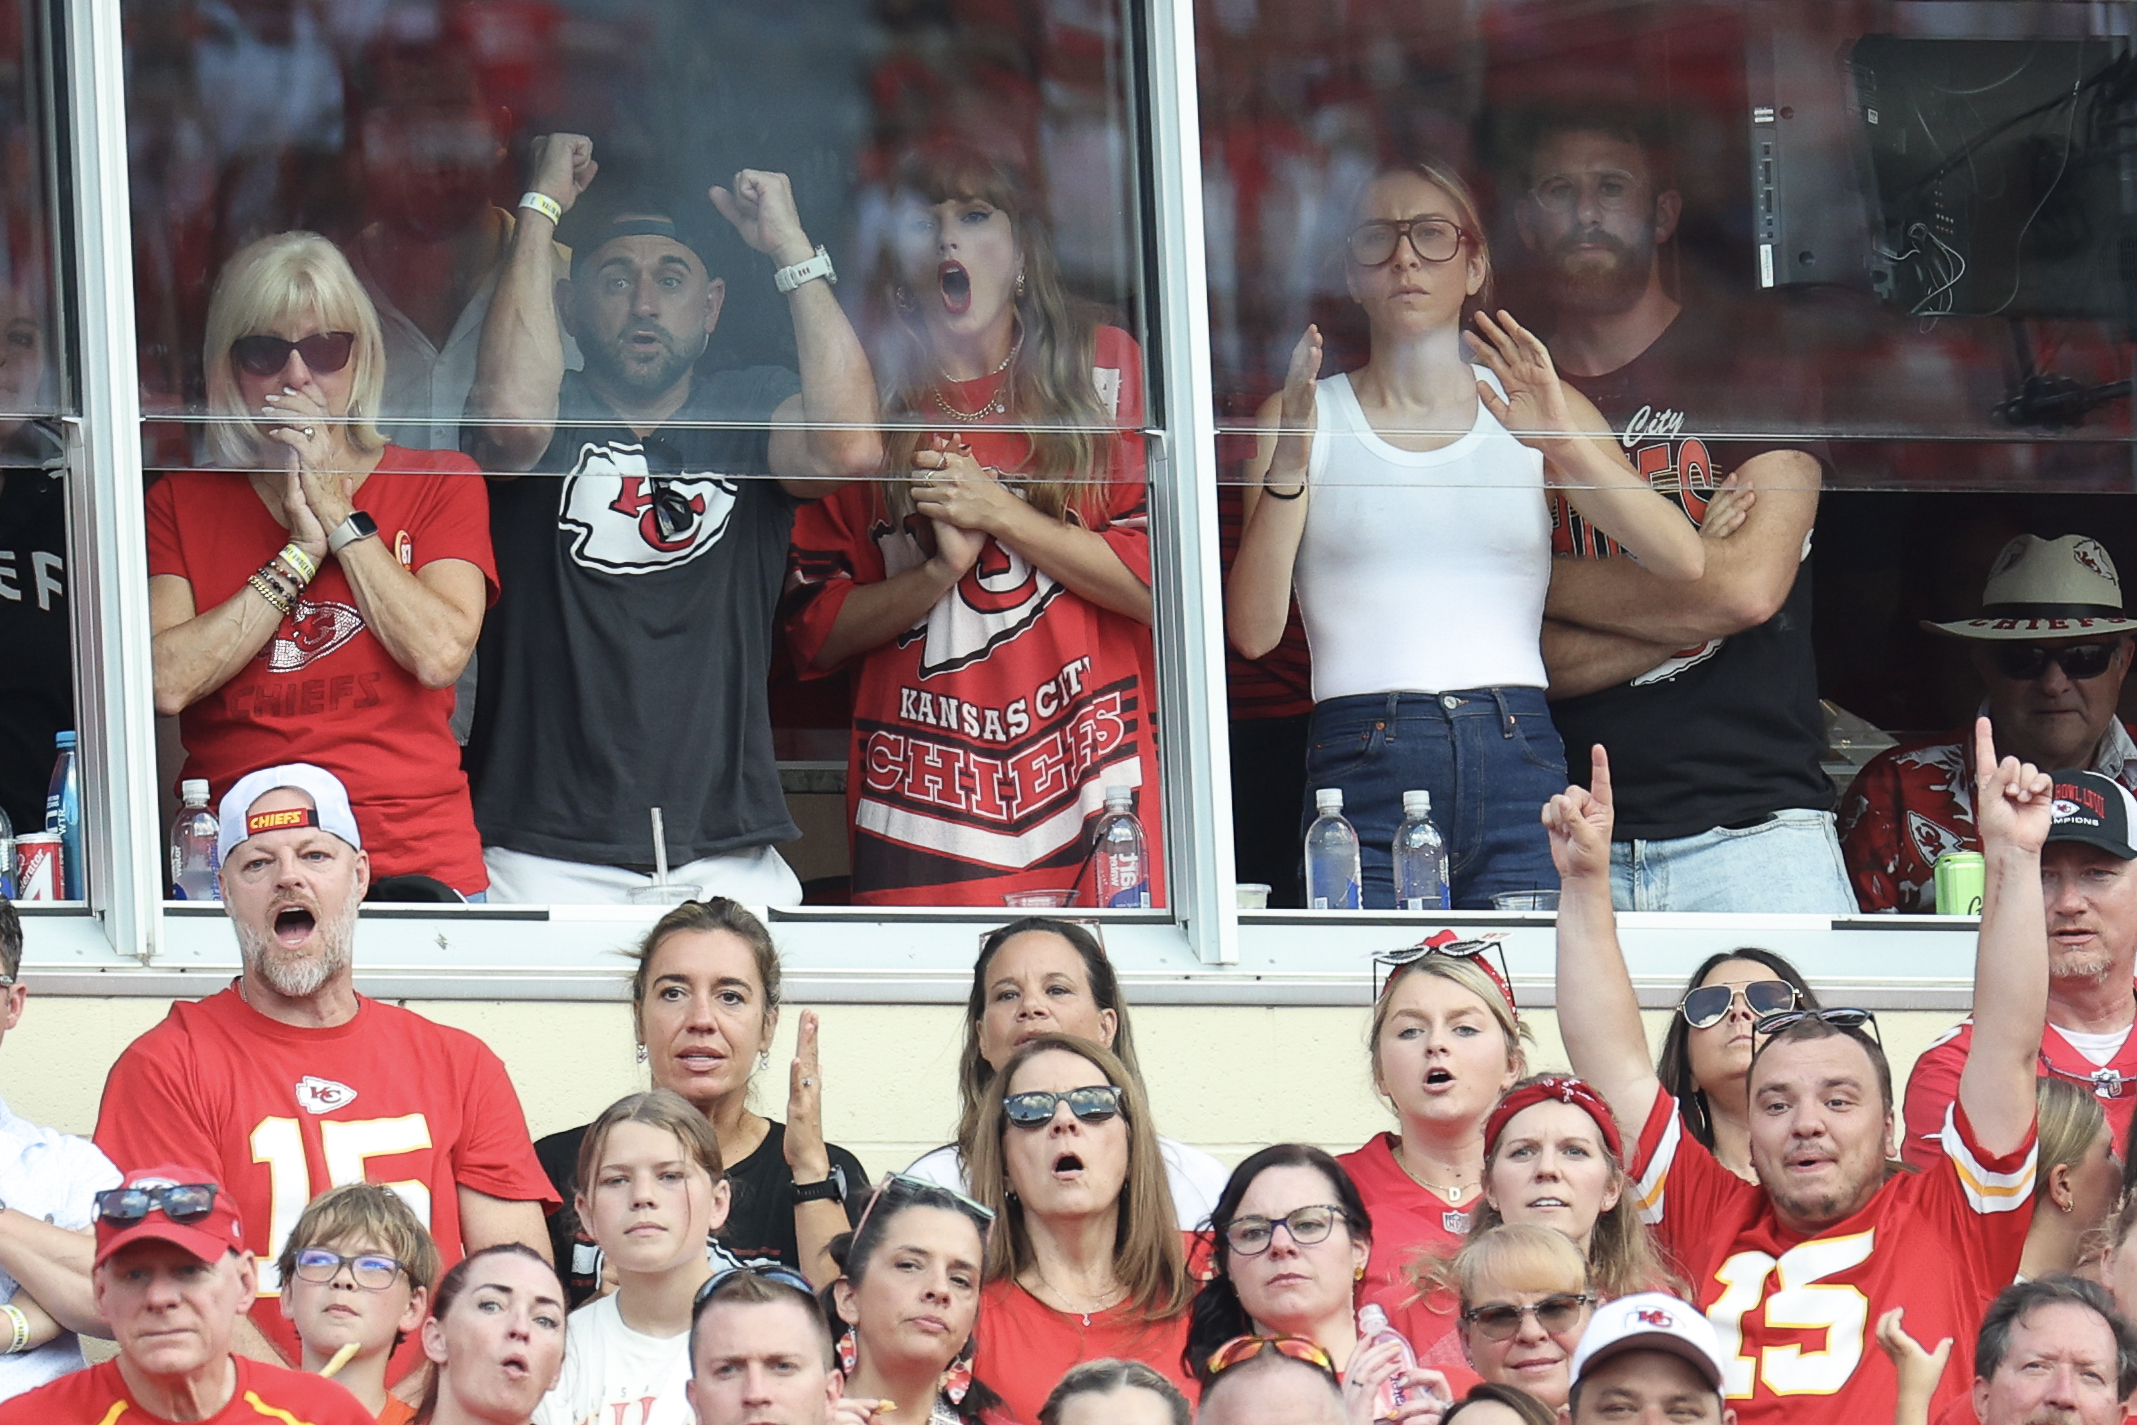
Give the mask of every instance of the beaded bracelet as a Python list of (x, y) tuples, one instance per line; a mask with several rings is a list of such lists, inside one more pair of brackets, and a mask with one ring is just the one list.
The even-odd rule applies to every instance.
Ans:
[(248, 576), (247, 584), (284, 617), (290, 616), (293, 612), (293, 602), (271, 584), (268, 578), (260, 571)]

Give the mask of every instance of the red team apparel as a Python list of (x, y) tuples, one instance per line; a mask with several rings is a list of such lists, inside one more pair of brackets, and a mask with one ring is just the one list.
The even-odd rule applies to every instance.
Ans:
[[(1150, 629), (1135, 619), (1097, 607), (990, 539), (974, 567), (909, 630), (859, 658), (847, 794), (853, 841), (852, 900), (862, 904), (1000, 904), (1005, 891), (1078, 888), (1080, 904), (1093, 899), (1084, 866), (1106, 785), (1138, 787), (1136, 811), (1146, 833), (1151, 904), (1163, 905), (1161, 826), (1151, 692), (1154, 685)], [(875, 482), (861, 481), (801, 509), (794, 520), (787, 626), (796, 665), (807, 674), (851, 591), (923, 564), (928, 556), (914, 533), (928, 522), (917, 514), (896, 528)], [(1116, 327), (1096, 329), (1094, 383), (1121, 427), (1105, 477), (1072, 518), (1099, 534), (1146, 586), (1151, 578), (1140, 354), (1133, 341)], [(1031, 461), (1030, 440), (1014, 430), (966, 425), (948, 431), (968, 441), (979, 464), (1013, 474)], [(998, 380), (956, 383), (963, 410), (985, 409), (1000, 390)]]
[[(1903, 1155), (1908, 1162), (1927, 1168), (1943, 1155), (1941, 1129), (1948, 1108), (1957, 1098), (1960, 1075), (1970, 1046), (1973, 1025), (1970, 1017), (1941, 1035), (1918, 1058), (1907, 1082), (1904, 1104), (1905, 1136)], [(2082, 1085), (2093, 1091), (2106, 1115), (2116, 1149), (2127, 1142), (2133, 1116), (2137, 1111), (2137, 1031), (2127, 1035), (2107, 1065), (2099, 1065), (2069, 1042), (2052, 1023), (2046, 1026), (2036, 1067), (2040, 1077), (2056, 1076)]]
[(1143, 1322), (1131, 1306), (1124, 1305), (1086, 1315), (1056, 1311), (1034, 1297), (1015, 1281), (1007, 1278), (983, 1286), (973, 1375), (1001, 1395), (1008, 1418), (1020, 1425), (1037, 1425), (1040, 1410), (1053, 1386), (1069, 1368), (1081, 1362), (1106, 1358), (1142, 1361), (1174, 1383), (1193, 1402), (1201, 1389), (1182, 1365), (1191, 1313), (1184, 1311), (1167, 1321)]
[[(199, 1425), (374, 1425), (374, 1418), (345, 1387), (319, 1376), (235, 1356), (236, 1390), (229, 1404)], [(164, 1418), (149, 1413), (133, 1400), (115, 1359), (63, 1376), (40, 1388), (0, 1404), (0, 1425), (165, 1425)]]
[[(488, 886), (459, 746), (450, 729), (454, 689), (429, 689), (397, 662), (363, 620), (339, 561), (329, 557), (264, 649), (229, 680), (179, 714), (187, 760), (181, 775), (208, 779), (213, 806), (239, 777), (260, 767), (307, 761), (333, 772), (347, 786), (375, 877), (414, 873), (435, 876), (466, 895)], [(196, 610), (204, 612), (247, 590), (246, 581), (289, 540), (243, 475), (205, 471), (169, 473), (146, 496), (150, 576), (173, 575), (189, 581)], [(485, 483), (473, 461), (457, 452), (408, 450), (388, 445), (379, 469), (357, 489), (356, 504), (376, 520), (380, 540), (414, 573), (437, 560), (462, 560), (483, 571), (487, 603), (498, 596)]]
[(1895, 1372), (1871, 1335), (1880, 1314), (1902, 1305), (1909, 1334), (1926, 1343), (1952, 1337), (1954, 1350), (1931, 1404), (1931, 1418), (1972, 1389), (1972, 1343), (1989, 1301), (2015, 1278), (2029, 1225), (2038, 1151), (2032, 1130), (2016, 1152), (1994, 1156), (1977, 1144), (1963, 1109), (1955, 1104), (1943, 1132), (1946, 1157), (1922, 1173), (1893, 1175), (1858, 1214), (1806, 1237), (1780, 1225), (1765, 1189), (1731, 1174), (1685, 1128), (1672, 1096), (1660, 1090), (1639, 1141), (1635, 1171), (1644, 1211), (1716, 1329), (1726, 1362), (1724, 1393), (1742, 1425), (1861, 1425), (1893, 1419), (1896, 1400)]
[[(274, 1259), (310, 1199), (330, 1187), (360, 1180), (386, 1184), (398, 1190), (435, 1237), (444, 1269), (464, 1256), (456, 1184), (505, 1201), (540, 1201), (546, 1213), (560, 1205), (533, 1151), (520, 1102), (499, 1059), (474, 1036), (359, 995), (357, 1014), (344, 1025), (319, 1030), (284, 1025), (255, 1012), (232, 987), (198, 1002), (176, 1002), (166, 1019), (129, 1045), (110, 1071), (95, 1142), (122, 1170), (181, 1161), (211, 1167), (235, 1199), (260, 1276), (251, 1320), (290, 1360), (298, 1359), (295, 1331), (281, 1313)], [(389, 1374), (397, 1380), (422, 1355), (413, 1335), (396, 1352)]]
[(1421, 1364), (1452, 1373), (1448, 1367), (1467, 1369), (1468, 1361), (1457, 1330), (1457, 1302), (1450, 1292), (1420, 1297), (1404, 1269), (1420, 1258), (1450, 1258), (1462, 1246), (1472, 1218), (1469, 1211), (1456, 1208), (1412, 1178), (1395, 1158), (1395, 1134), (1383, 1132), (1355, 1151), (1336, 1158), (1350, 1175), (1373, 1221), (1373, 1240), (1365, 1275), (1356, 1291), (1358, 1305), (1381, 1304), (1391, 1325), (1410, 1342)]

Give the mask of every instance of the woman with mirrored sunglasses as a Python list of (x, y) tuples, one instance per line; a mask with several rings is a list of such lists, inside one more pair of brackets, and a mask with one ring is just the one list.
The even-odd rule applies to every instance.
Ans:
[[(1246, 466), (1243, 533), (1226, 592), (1227, 635), (1246, 657), (1262, 657), (1281, 640), (1294, 592), (1313, 650), (1313, 695), (1303, 827), (1316, 789), (1338, 788), (1361, 840), (1365, 907), (1393, 907), (1390, 848), (1408, 790), (1427, 790), (1448, 846), (1455, 908), (1491, 909), (1493, 894), (1555, 885), (1537, 809), (1563, 784), (1564, 751), (1546, 706), (1541, 624), (1552, 559), (1552, 496), (1563, 500), (1666, 580), (1696, 580), (1705, 568), (1700, 531), (1634, 470), (1593, 405), (1559, 379), (1543, 342), (1491, 305), (1491, 258), (1482, 218), (1468, 186), (1449, 169), (1419, 164), (1381, 171), (1353, 204), (1342, 259), (1350, 296), (1364, 312), (1371, 352), (1363, 367), (1322, 378), (1322, 333), (1310, 326), (1294, 348), (1282, 390), (1262, 404), (1260, 445)], [(1421, 586), (1442, 592), (1418, 607)]]
[(1685, 1127), (1731, 1171), (1751, 1181), (1747, 1087), (1752, 1048), (1752, 1027), (1762, 1015), (1793, 1008), (1819, 1008), (1818, 998), (1792, 964), (1773, 951), (1757, 947), (1742, 947), (1710, 956), (1691, 974), (1677, 1013), (1672, 1017), (1656, 1064), (1659, 1078), (1677, 1101)]
[(293, 231), (262, 239), (233, 256), (217, 283), (206, 321), (207, 420), (200, 429), (206, 468), (165, 474), (147, 494), (151, 650), (157, 711), (178, 717), (188, 757), (180, 776), (205, 779), (217, 798), (241, 775), (262, 766), (305, 761), (331, 770), (346, 786), (364, 834), (373, 879), (425, 875), (468, 897), (488, 887), (458, 744), (450, 728), (454, 684), (472, 653), (487, 604), (497, 593), (485, 483), (475, 462), (455, 451), (413, 451), (389, 444), (378, 432), (385, 357), (377, 312), (340, 251), (318, 235)]
[(1596, 1304), (1584, 1255), (1563, 1233), (1544, 1226), (1502, 1223), (1475, 1237), (1437, 1271), (1433, 1291), (1453, 1296), (1461, 1344), (1474, 1370), (1484, 1381), (1518, 1387), (1556, 1410), (1567, 1402), (1571, 1356)]
[(1197, 1390), (1182, 1361), (1193, 1285), (1187, 1269), (1185, 1235), (1176, 1227), (1143, 1088), (1115, 1055), (1092, 1041), (1049, 1032), (1030, 1040), (1008, 1057), (978, 1120), (970, 1171), (975, 1198), (998, 1215), (989, 1241), (974, 1373), (999, 1390), (1013, 1419), (1035, 1420), (1051, 1384), (1075, 1363), (1106, 1357), (1141, 1361), (1166, 1374), (1192, 1396)]

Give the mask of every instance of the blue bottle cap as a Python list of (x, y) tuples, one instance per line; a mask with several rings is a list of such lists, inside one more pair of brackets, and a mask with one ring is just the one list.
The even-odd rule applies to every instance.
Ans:
[(58, 749), (71, 749), (75, 747), (77, 742), (77, 734), (74, 730), (57, 731), (55, 741)]

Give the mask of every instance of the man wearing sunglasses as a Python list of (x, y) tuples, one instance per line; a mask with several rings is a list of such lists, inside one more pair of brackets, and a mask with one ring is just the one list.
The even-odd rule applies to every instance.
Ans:
[(233, 1351), (233, 1335), (255, 1294), (255, 1266), (235, 1204), (207, 1172), (186, 1166), (162, 1166), (130, 1173), (122, 1185), (96, 1195), (95, 1303), (118, 1345), (118, 1356), (0, 1404), (0, 1425), (52, 1425), (56, 1422), (201, 1421), (221, 1425), (301, 1421), (308, 1425), (373, 1425), (370, 1413), (339, 1383), (247, 1358)]
[(1892, 1172), (1898, 1126), (1889, 1067), (1868, 1010), (1795, 1008), (1761, 1017), (1747, 1081), (1753, 1183), (1737, 1178), (1684, 1128), (1674, 1100), (1656, 1077), (1616, 930), (1608, 885), (1611, 820), (1609, 759), (1595, 754), (1591, 791), (1572, 787), (1544, 812), (1562, 882), (1556, 979), (1561, 1029), (1574, 1070), (1602, 1091), (1622, 1125), (1642, 1124), (1629, 1166), (1657, 1233), (1723, 1342), (1722, 1393), (1745, 1425), (1851, 1425), (1894, 1418), (1895, 1376), (1869, 1340), (1870, 1323), (1896, 1305), (1920, 1339), (1952, 1338), (1961, 1357), (1939, 1386), (1930, 1417), (1961, 1399), (1972, 1372), (1965, 1355), (1989, 1299), (2016, 1274), (2029, 1225), (2037, 1165), (2034, 1065), (2045, 1017), (2049, 974), (2040, 859), (2058, 789), (2046, 774), (2011, 757), (1998, 762), (1986, 718), (1976, 724), (1977, 798), (1989, 872), (1975, 967), (1973, 1035), (1953, 1106), (1941, 1129), (1946, 1156), (1922, 1173)]
[[(1964, 647), (1987, 692), (1984, 704), (2000, 748), (2044, 768), (2087, 768), (2137, 790), (2137, 744), (2116, 711), (2130, 663), (2137, 620), (2126, 615), (2115, 564), (2099, 541), (2073, 534), (2050, 540), (2022, 534), (2005, 545), (1991, 566), (1978, 617), (1921, 626)], [(1934, 912), (1934, 864), (1945, 853), (1981, 849), (1972, 814), (1969, 737), (1964, 730), (1906, 740), (1872, 758), (1851, 783), (1840, 813), (1843, 848), (1856, 897), (1863, 911)], [(2129, 1027), (2128, 1004), (2119, 1027)]]
[[(801, 887), (775, 847), (798, 836), (778, 780), (766, 688), (774, 620), (796, 508), (878, 468), (877, 403), (869, 362), (835, 295), (831, 258), (805, 234), (786, 174), (744, 170), (702, 199), (639, 191), (613, 173), (596, 184), (592, 149), (546, 147), (537, 189), (527, 195), (484, 332), (470, 409), (485, 470), (552, 476), (492, 482), (492, 534), (503, 592), (478, 645), (482, 686), (466, 757), (495, 900), (622, 903), (656, 865), (647, 809), (661, 807), (675, 881), (755, 905), (796, 905)], [(714, 372), (696, 370), (722, 314), (729, 279), (776, 286), (792, 323), (800, 373), (765, 364)], [(584, 372), (564, 371), (564, 328), (578, 339)], [(557, 221), (572, 247), (569, 275), (555, 270)], [(726, 227), (755, 251), (737, 256)]]

